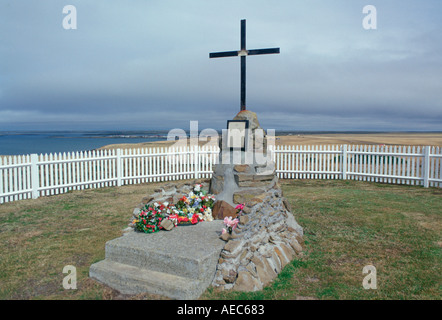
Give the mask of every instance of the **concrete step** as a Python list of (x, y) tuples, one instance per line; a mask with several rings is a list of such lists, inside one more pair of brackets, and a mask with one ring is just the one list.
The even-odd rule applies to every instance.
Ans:
[(107, 242), (105, 248), (105, 254), (106, 260), (112, 261), (136, 267), (183, 277), (203, 280), (214, 275), (217, 262), (221, 251), (225, 244), (219, 237), (224, 223), (220, 220), (216, 220), (211, 222), (203, 222), (190, 226), (179, 226), (169, 231), (162, 231), (152, 234), (147, 234), (136, 232), (130, 232), (126, 235), (116, 239)]
[(121, 237), (108, 241), (105, 246), (105, 260), (99, 262), (92, 265), (89, 272), (90, 277), (99, 281), (123, 293), (130, 294), (136, 294), (145, 292), (163, 295), (175, 299), (197, 299), (206, 289), (212, 283), (221, 251), (226, 243), (219, 238), (223, 225), (223, 220), (216, 220), (211, 222), (201, 222), (196, 225), (188, 226), (181, 226), (174, 228), (170, 231), (162, 231), (152, 234), (146, 234), (132, 231)]
[(188, 300), (197, 299), (203, 293), (210, 283), (205, 283), (202, 281), (150, 270), (140, 268), (107, 260), (106, 259), (94, 264), (90, 268), (90, 277), (95, 279), (115, 289), (124, 294), (135, 294), (146, 293), (157, 294), (180, 300)]

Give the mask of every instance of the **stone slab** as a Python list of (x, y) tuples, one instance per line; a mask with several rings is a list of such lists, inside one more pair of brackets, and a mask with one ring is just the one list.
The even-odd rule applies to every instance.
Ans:
[(210, 282), (181, 277), (165, 273), (148, 270), (107, 260), (103, 260), (92, 265), (90, 269), (90, 277), (95, 279), (124, 294), (137, 294), (146, 293), (162, 295), (173, 299), (184, 300), (188, 300), (197, 299), (205, 290), (210, 284)]
[(99, 262), (90, 266), (90, 277), (95, 279), (123, 293), (135, 294), (143, 292), (155, 293), (178, 299), (195, 299), (210, 285), (214, 277), (220, 253), (226, 243), (219, 238), (224, 225), (222, 220), (215, 220), (210, 222), (204, 221), (196, 225), (184, 226), (179, 226), (169, 231), (162, 231), (152, 234), (146, 234), (133, 231), (128, 233), (121, 237), (108, 241), (105, 246), (105, 260)]
[(225, 243), (219, 237), (224, 226), (222, 221), (218, 220), (209, 222), (206, 221), (198, 223), (197, 225), (179, 226), (169, 231), (161, 231), (151, 234), (146, 234), (135, 231), (116, 239), (108, 241), (105, 248), (105, 257), (110, 260), (142, 268), (196, 279), (206, 277), (206, 273), (213, 267), (214, 270), (220, 253)]

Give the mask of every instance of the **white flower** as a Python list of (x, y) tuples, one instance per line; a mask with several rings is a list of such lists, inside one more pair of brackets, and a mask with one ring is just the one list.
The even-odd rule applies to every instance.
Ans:
[(194, 190), (194, 191), (199, 192), (201, 189), (201, 185), (195, 185)]
[(159, 205), (156, 201), (154, 204), (155, 207), (158, 207)]
[(169, 204), (168, 202), (164, 202), (163, 204), (166, 208)]

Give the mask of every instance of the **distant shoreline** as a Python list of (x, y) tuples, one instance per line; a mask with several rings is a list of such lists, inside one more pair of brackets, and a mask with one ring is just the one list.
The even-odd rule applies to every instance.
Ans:
[[(375, 145), (398, 145), (423, 146), (427, 145), (436, 146), (442, 146), (442, 132), (406, 133), (404, 132), (377, 132), (375, 133), (333, 133), (323, 134), (315, 133), (303, 134), (279, 135), (275, 136), (275, 141), (276, 145), (338, 145), (342, 144), (355, 145), (362, 145), (366, 144)], [(142, 143), (130, 144), (112, 144), (101, 147), (99, 150), (104, 150), (122, 148), (120, 149), (128, 148), (135, 149), (139, 148), (160, 147), (170, 147), (175, 142), (165, 140), (167, 141), (154, 141)], [(199, 144), (206, 144), (204, 142)]]
[[(148, 133), (137, 131), (126, 132), (124, 131), (78, 132), (74, 134), (67, 131), (62, 134), (53, 132), (38, 133), (10, 132), (5, 136), (5, 132), (0, 133), (0, 154), (7, 156), (12, 155), (25, 155), (35, 153), (39, 154), (52, 153), (52, 154), (98, 150), (125, 148), (132, 149), (143, 148), (170, 147), (175, 141), (167, 141), (167, 133), (156, 131), (152, 131)], [(389, 145), (442, 146), (442, 132), (343, 132), (333, 132), (327, 133), (319, 132), (276, 131), (276, 145), (340, 145), (344, 144), (351, 145)], [(200, 141), (199, 145), (205, 145), (206, 141)], [(150, 138), (140, 138), (146, 135)], [(219, 145), (216, 141), (212, 145)]]

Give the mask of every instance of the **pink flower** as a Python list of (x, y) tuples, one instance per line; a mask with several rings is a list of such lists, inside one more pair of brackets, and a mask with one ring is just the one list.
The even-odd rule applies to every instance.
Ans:
[(229, 225), (232, 221), (232, 217), (225, 217), (224, 219), (224, 223), (226, 226), (230, 226)]
[(236, 217), (231, 223), (230, 226), (232, 229), (232, 230), (236, 230), (234, 229), (236, 228), (239, 221)]
[(224, 223), (227, 227), (232, 228), (233, 231), (236, 227), (239, 221), (237, 218), (233, 219), (231, 218), (233, 217), (227, 217), (224, 219)]
[(222, 230), (222, 234), (228, 233), (227, 232), (225, 228), (224, 227)]

